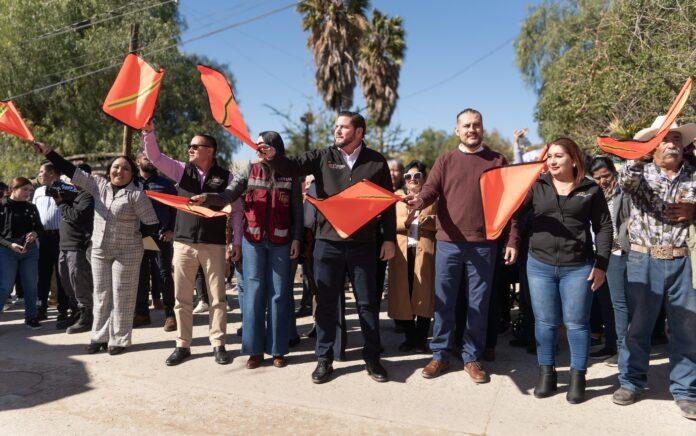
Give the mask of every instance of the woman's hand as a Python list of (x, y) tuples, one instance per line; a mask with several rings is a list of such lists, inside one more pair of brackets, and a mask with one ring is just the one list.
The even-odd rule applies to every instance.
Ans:
[(406, 219), (404, 224), (407, 229), (410, 227), (413, 222), (414, 221), (417, 210), (415, 209), (411, 209)]
[(300, 252), (300, 245), (301, 247), (300, 241), (294, 240), (293, 240), (291, 244), (290, 251), (290, 259), (294, 260), (295, 259), (299, 256)]
[(586, 281), (592, 281), (591, 288), (593, 292), (600, 288), (604, 282), (606, 276), (606, 272), (595, 267), (593, 267)]
[(29, 232), (25, 237), (25, 246), (29, 245), (30, 244), (35, 241), (38, 237), (38, 234), (35, 232)]
[(51, 149), (44, 144), (40, 142), (34, 140), (33, 144), (36, 151), (41, 154), (45, 156), (49, 153), (50, 153)]
[(25, 248), (18, 244), (14, 243), (12, 243), (10, 248), (14, 251), (19, 254), (24, 254), (25, 250)]

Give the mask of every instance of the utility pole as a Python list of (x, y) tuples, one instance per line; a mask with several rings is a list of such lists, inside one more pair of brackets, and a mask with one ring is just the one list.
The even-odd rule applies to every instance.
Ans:
[[(126, 156), (130, 156), (131, 154), (133, 130), (130, 126), (124, 126), (123, 140), (121, 153)], [(131, 28), (129, 46), (129, 53), (137, 54), (138, 47), (139, 23), (135, 23), (131, 24)]]
[(314, 117), (311, 111), (307, 111), (300, 119), (304, 126), (304, 145), (305, 151), (310, 151), (310, 126), (314, 121)]

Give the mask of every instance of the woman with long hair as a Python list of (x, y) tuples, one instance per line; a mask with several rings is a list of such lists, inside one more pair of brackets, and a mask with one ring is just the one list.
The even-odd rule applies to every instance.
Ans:
[(25, 305), (25, 325), (32, 329), (38, 329), (42, 327), (37, 319), (37, 305), (38, 263), (39, 252), (37, 240), (39, 233), (43, 231), (38, 210), (35, 205), (31, 203), (31, 197), (34, 189), (30, 181), (23, 177), (18, 177), (12, 180), (10, 187), (10, 195), (0, 200), (0, 312), (2, 312), (7, 298), (10, 293), (18, 275), (21, 279), (23, 285)]
[(91, 354), (107, 349), (110, 355), (120, 354), (130, 345), (140, 268), (144, 250), (142, 239), (145, 235), (156, 237), (158, 230), (158, 220), (150, 201), (144, 193), (135, 178), (137, 166), (129, 156), (117, 156), (107, 166), (107, 179), (97, 175), (89, 175), (43, 144), (35, 143), (38, 150), (64, 174), (94, 197), (95, 205), (94, 226), (92, 236), (91, 262), (94, 288), (93, 323), (90, 343), (85, 350)]
[[(533, 394), (538, 398), (550, 396), (557, 390), (557, 376), (555, 368), (555, 355), (559, 323), (564, 320), (570, 351), (570, 382), (566, 398), (571, 404), (584, 401), (585, 379), (590, 341), (589, 319), (593, 294), (604, 282), (612, 244), (612, 226), (609, 211), (602, 189), (585, 175), (584, 158), (577, 144), (569, 138), (559, 138), (550, 143), (546, 158), (547, 171), (533, 185), (518, 214), (522, 215), (531, 209), (531, 233), (527, 266), (528, 281), (535, 321), (539, 378)], [(591, 230), (595, 233), (594, 245)]]

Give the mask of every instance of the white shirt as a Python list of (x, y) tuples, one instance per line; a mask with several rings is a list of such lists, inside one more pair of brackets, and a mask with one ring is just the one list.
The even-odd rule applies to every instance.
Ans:
[(34, 194), (33, 203), (38, 209), (41, 222), (45, 230), (58, 230), (61, 217), (60, 210), (52, 197), (46, 195), (46, 186), (42, 186), (37, 188)]
[(413, 221), (409, 227), (407, 231), (407, 247), (414, 247), (418, 245), (419, 235), (419, 219), (418, 214), (419, 216), (420, 211), (416, 211), (416, 216)]
[(472, 151), (470, 151), (465, 147), (461, 144), (460, 144), (458, 148), (461, 151), (468, 154), (473, 154), (481, 152), (484, 148), (483, 145), (479, 145), (479, 146), (476, 150)]
[(362, 142), (350, 155), (343, 150), (343, 148), (339, 148), (340, 151), (349, 168), (352, 170), (353, 167), (357, 159), (362, 148)]

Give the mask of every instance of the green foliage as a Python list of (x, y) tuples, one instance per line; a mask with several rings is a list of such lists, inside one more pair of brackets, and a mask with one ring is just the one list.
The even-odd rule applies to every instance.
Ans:
[[(155, 66), (166, 70), (154, 115), (161, 149), (175, 157), (184, 158), (186, 151), (184, 146), (197, 131), (210, 132), (218, 137), (221, 158), (229, 158), (238, 144), (214, 122), (195, 65), (200, 62), (221, 70), (232, 81), (232, 75), (225, 66), (196, 56), (180, 53), (177, 47), (157, 50), (177, 43), (185, 25), (179, 17), (176, 2), (162, 4), (162, 0), (133, 1), (129, 0), (55, 0), (38, 7), (36, 0), (0, 0), (0, 47), (3, 57), (0, 67), (0, 98), (7, 98), (110, 66), (115, 67), (63, 85), (15, 98), (14, 102), (36, 137), (65, 155), (83, 153), (120, 151), (124, 126), (102, 113), (101, 105), (128, 50), (131, 22), (140, 22), (139, 46), (143, 57)], [(35, 175), (40, 159), (32, 154), (30, 145), (0, 133), (0, 179), (8, 179), (17, 175)], [(134, 136), (133, 150), (139, 149), (139, 139)]]
[[(662, 0), (646, 1), (624, 0), (568, 0), (559, 2), (545, 2), (530, 9), (516, 42), (517, 62), (525, 80), (539, 94), (536, 110), (540, 136), (547, 142), (561, 136), (569, 136), (585, 148), (593, 148), (596, 136), (606, 134), (630, 138), (638, 129), (650, 125), (656, 116), (665, 113), (686, 78), (696, 72), (696, 52), (693, 45), (696, 40), (696, 2), (689, 0)], [(692, 104), (682, 115), (682, 122), (695, 120), (696, 105)]]

